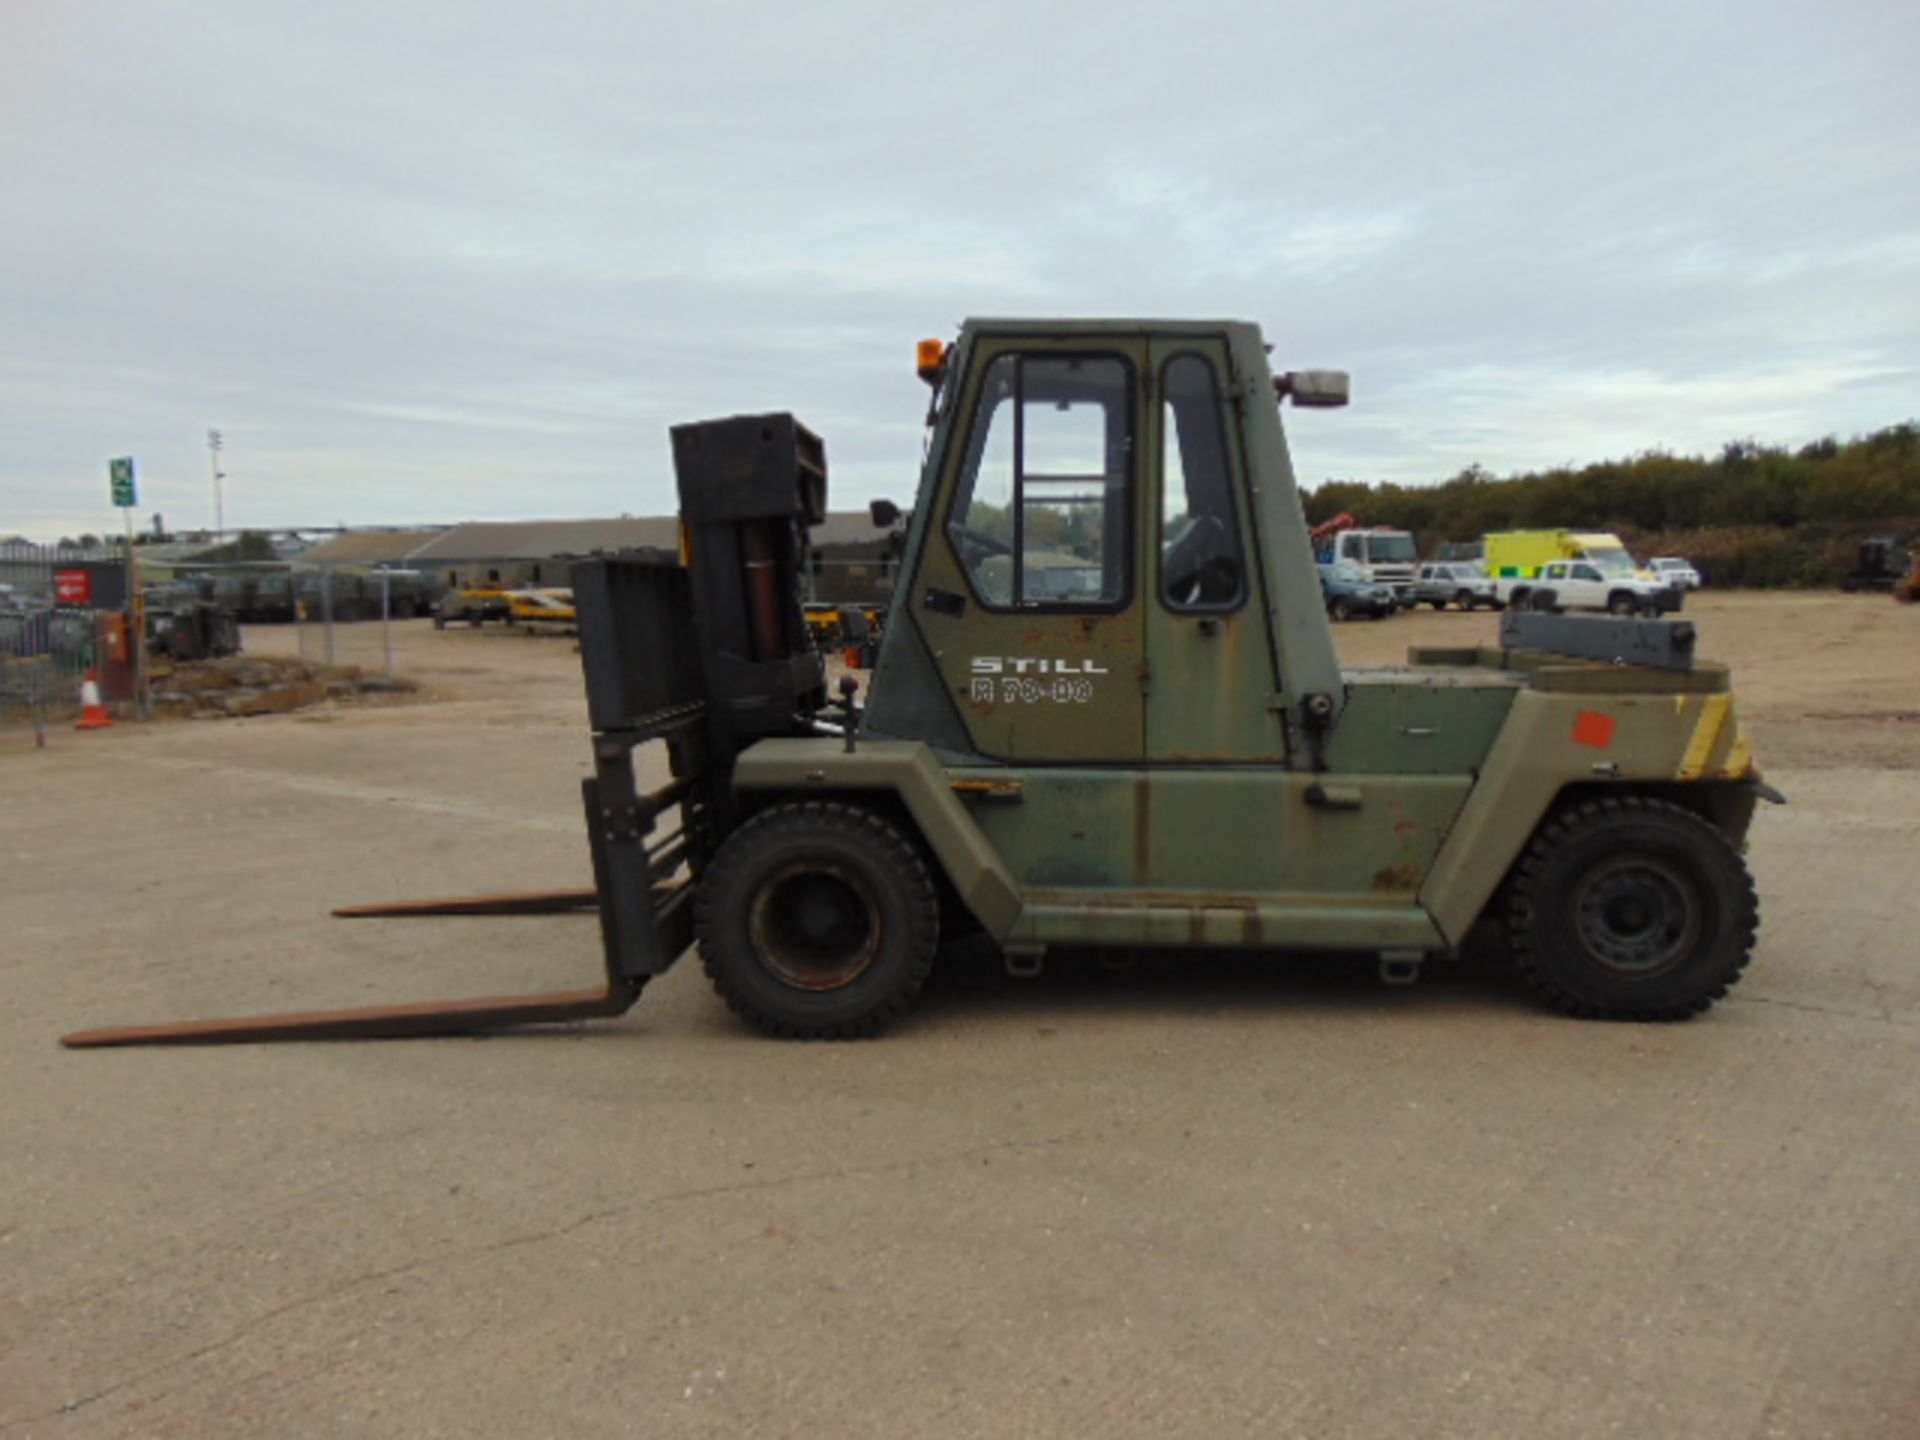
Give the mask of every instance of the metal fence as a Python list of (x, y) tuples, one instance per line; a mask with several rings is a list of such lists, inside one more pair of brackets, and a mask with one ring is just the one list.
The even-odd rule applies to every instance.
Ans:
[(354, 665), (393, 674), (393, 623), (430, 614), (432, 607), (417, 572), (411, 570), (315, 565), (295, 571), (292, 582), (300, 658), (313, 664)]
[(66, 603), (56, 582), (56, 572), (68, 566), (99, 562), (108, 557), (101, 552), (58, 546), (0, 544), (0, 724), (32, 724), (42, 729), (50, 717), (73, 711), (82, 677), (102, 664), (99, 613), (92, 605)]
[[(392, 670), (392, 625), (432, 614), (446, 574), (398, 567), (369, 566), (362, 562), (319, 563), (296, 561), (277, 592), (289, 608), (298, 633), (298, 656), (309, 663)], [(815, 552), (802, 576), (802, 598), (811, 605), (861, 608), (884, 607), (890, 598), (896, 565), (891, 556), (830, 557)], [(512, 572), (532, 568), (533, 562), (503, 560), (463, 565), (476, 585), (480, 574), (505, 575), (503, 583), (539, 590), (526, 575)], [(547, 591), (566, 590), (567, 559), (540, 562), (560, 583)]]

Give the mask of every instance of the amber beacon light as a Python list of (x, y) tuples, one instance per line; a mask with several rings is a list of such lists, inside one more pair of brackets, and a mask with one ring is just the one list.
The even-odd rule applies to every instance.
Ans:
[(938, 339), (923, 339), (918, 342), (916, 350), (916, 369), (920, 378), (931, 384), (936, 383), (944, 369), (948, 351), (947, 343)]

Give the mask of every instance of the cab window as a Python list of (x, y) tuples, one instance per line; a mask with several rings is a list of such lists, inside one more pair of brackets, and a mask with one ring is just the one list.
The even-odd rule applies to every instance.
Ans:
[(1128, 528), (1133, 441), (1129, 367), (1117, 358), (1002, 355), (987, 369), (946, 527), (949, 538), (981, 602), (992, 608), (1117, 609), (1129, 595)]
[(1160, 555), (1162, 603), (1173, 611), (1219, 611), (1238, 607), (1246, 593), (1242, 551), (1227, 454), (1220, 392), (1213, 366), (1200, 355), (1186, 354), (1169, 359), (1162, 373), (1163, 433)]

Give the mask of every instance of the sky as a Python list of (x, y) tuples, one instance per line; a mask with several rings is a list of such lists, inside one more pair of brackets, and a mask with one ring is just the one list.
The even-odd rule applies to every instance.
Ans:
[(1663, 449), (1708, 454), (1735, 437), (1793, 445), (1920, 417), (1920, 12), (1907, 0), (1720, 4), (1130, 3), (470, 4), (0, 2), (0, 536), (114, 532), (107, 459), (136, 457), (143, 524), (158, 510), (173, 529), (213, 524), (207, 428), (221, 429), (228, 528), (671, 513), (668, 425), (713, 415), (790, 409), (827, 439), (835, 509), (913, 496), (925, 404), (912, 347), (974, 315), (1231, 317), (1259, 321), (1281, 367), (1350, 369), (1353, 406), (1287, 418), (1300, 479), (1439, 481), (1475, 463), (1497, 474)]

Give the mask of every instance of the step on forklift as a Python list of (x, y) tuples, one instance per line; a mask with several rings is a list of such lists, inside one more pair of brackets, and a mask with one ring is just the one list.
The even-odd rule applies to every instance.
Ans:
[[(1346, 404), (1344, 373), (1271, 371), (1259, 328), (1243, 322), (973, 320), (952, 343), (921, 342), (916, 368), (932, 388), (926, 458), (866, 704), (849, 676), (832, 690), (801, 606), (807, 530), (826, 516), (827, 457), (820, 438), (784, 413), (681, 425), (670, 434), (684, 535), (681, 555), (591, 560), (574, 570), (594, 769), (583, 796), (594, 884), (586, 890), (359, 907), (354, 916), (599, 911), (607, 980), (584, 992), (89, 1031), (65, 1037), (70, 1046), (430, 1035), (616, 1015), (691, 948), (732, 1010), (777, 1037), (847, 1038), (874, 1034), (909, 1011), (946, 937), (984, 931), (1016, 973), (1036, 973), (1054, 948), (1346, 952), (1404, 984), (1490, 921), (1522, 978), (1548, 1007), (1576, 1017), (1677, 1021), (1710, 1008), (1748, 965), (1759, 915), (1742, 849), (1758, 800), (1782, 798), (1762, 781), (1723, 666), (1697, 657), (1687, 621), (1507, 613), (1493, 643), (1413, 651), (1406, 667), (1342, 672), (1334, 649), (1279, 409)], [(663, 744), (672, 779), (651, 793), (637, 787), (635, 752)]]

